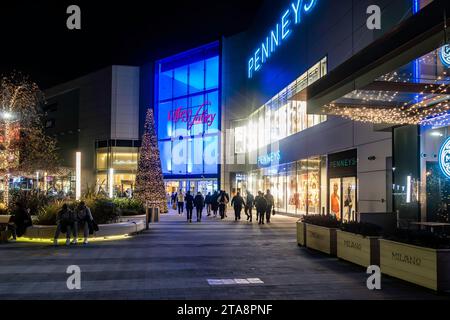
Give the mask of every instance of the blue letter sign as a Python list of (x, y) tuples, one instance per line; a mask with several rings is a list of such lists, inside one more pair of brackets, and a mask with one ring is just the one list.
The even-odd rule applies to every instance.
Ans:
[(284, 11), (279, 21), (275, 26), (268, 34), (268, 35), (254, 51), (250, 59), (248, 59), (247, 69), (248, 73), (248, 78), (252, 78), (254, 74), (262, 69), (263, 64), (267, 62), (270, 57), (283, 42), (287, 40), (292, 31), (291, 26), (293, 22), (296, 25), (300, 24), (302, 20), (302, 14), (307, 14), (313, 9), (317, 2), (317, 0), (297, 0), (292, 3), (288, 9)]

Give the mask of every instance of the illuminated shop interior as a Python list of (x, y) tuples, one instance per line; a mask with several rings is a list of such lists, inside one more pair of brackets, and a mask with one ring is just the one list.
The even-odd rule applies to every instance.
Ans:
[(166, 183), (166, 190), (169, 194), (178, 190), (207, 193), (218, 189), (219, 179), (219, 167), (220, 107), (220, 47), (218, 41), (214, 43), (171, 57), (158, 61), (155, 68), (155, 104), (157, 119), (157, 132), (163, 172)]
[[(338, 116), (357, 121), (373, 123), (375, 130), (393, 132), (393, 183), (392, 187), (394, 210), (398, 215), (400, 223), (406, 226), (413, 221), (449, 222), (450, 188), (450, 57), (450, 47), (447, 35), (448, 31), (444, 30), (442, 12), (435, 12), (442, 19), (428, 20), (419, 13), (398, 29), (375, 42), (358, 55), (352, 58), (310, 88), (308, 103), (308, 112), (319, 113)], [(368, 57), (377, 62), (370, 65), (363, 65), (363, 61)], [(422, 25), (424, 30), (418, 30), (412, 26)], [(345, 79), (346, 74), (353, 75)]]

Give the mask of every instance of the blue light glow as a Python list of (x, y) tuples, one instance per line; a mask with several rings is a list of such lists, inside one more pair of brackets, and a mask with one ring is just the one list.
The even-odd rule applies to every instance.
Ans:
[[(247, 68), (248, 72), (248, 78), (252, 78), (254, 74), (262, 69), (263, 64), (267, 62), (270, 57), (283, 42), (288, 39), (293, 30), (292, 31), (291, 25), (293, 21), (297, 26), (302, 20), (302, 13), (307, 14), (316, 6), (318, 0), (298, 0), (291, 3), (290, 7), (284, 11), (279, 21), (269, 33), (269, 36), (262, 41), (259, 47), (255, 49), (253, 55), (248, 60)], [(270, 42), (270, 52), (269, 49), (269, 40)]]
[(450, 45), (446, 45), (442, 47), (441, 47), (439, 51), (439, 57), (441, 62), (445, 67), (450, 68)]
[(447, 178), (450, 178), (450, 136), (444, 143), (440, 149), (439, 154), (439, 165), (442, 172)]

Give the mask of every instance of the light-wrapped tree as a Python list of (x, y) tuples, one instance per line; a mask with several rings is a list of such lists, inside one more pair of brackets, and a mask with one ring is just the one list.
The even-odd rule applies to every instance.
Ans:
[(134, 195), (137, 199), (150, 206), (158, 207), (161, 213), (168, 213), (168, 208), (162, 170), (159, 148), (154, 126), (154, 119), (153, 112), (150, 108), (147, 112), (140, 154), (136, 179), (136, 185)]
[(11, 176), (23, 176), (32, 175), (37, 171), (44, 171), (50, 174), (58, 170), (58, 161), (56, 149), (56, 140), (46, 135), (44, 131), (42, 106), (45, 102), (43, 94), (37, 85), (26, 77), (18, 73), (7, 76), (3, 76), (0, 80), (0, 174), (3, 178), (4, 190), (4, 195), (3, 202), (7, 205), (9, 201), (9, 180)]

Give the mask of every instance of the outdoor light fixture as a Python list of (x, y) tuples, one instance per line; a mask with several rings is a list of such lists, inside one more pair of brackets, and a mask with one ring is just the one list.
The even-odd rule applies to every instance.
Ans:
[(81, 197), (81, 152), (76, 152), (76, 200), (79, 201)]
[(2, 114), (2, 118), (5, 120), (12, 120), (13, 118), (13, 114), (11, 112), (5, 111)]
[(113, 198), (113, 190), (114, 192), (113, 188), (114, 182), (113, 184), (114, 180), (113, 182), (114, 176), (114, 170), (115, 169), (111, 168), (109, 170), (109, 198)]
[(412, 177), (411, 176), (407, 176), (406, 194), (406, 203), (411, 203), (411, 181)]

